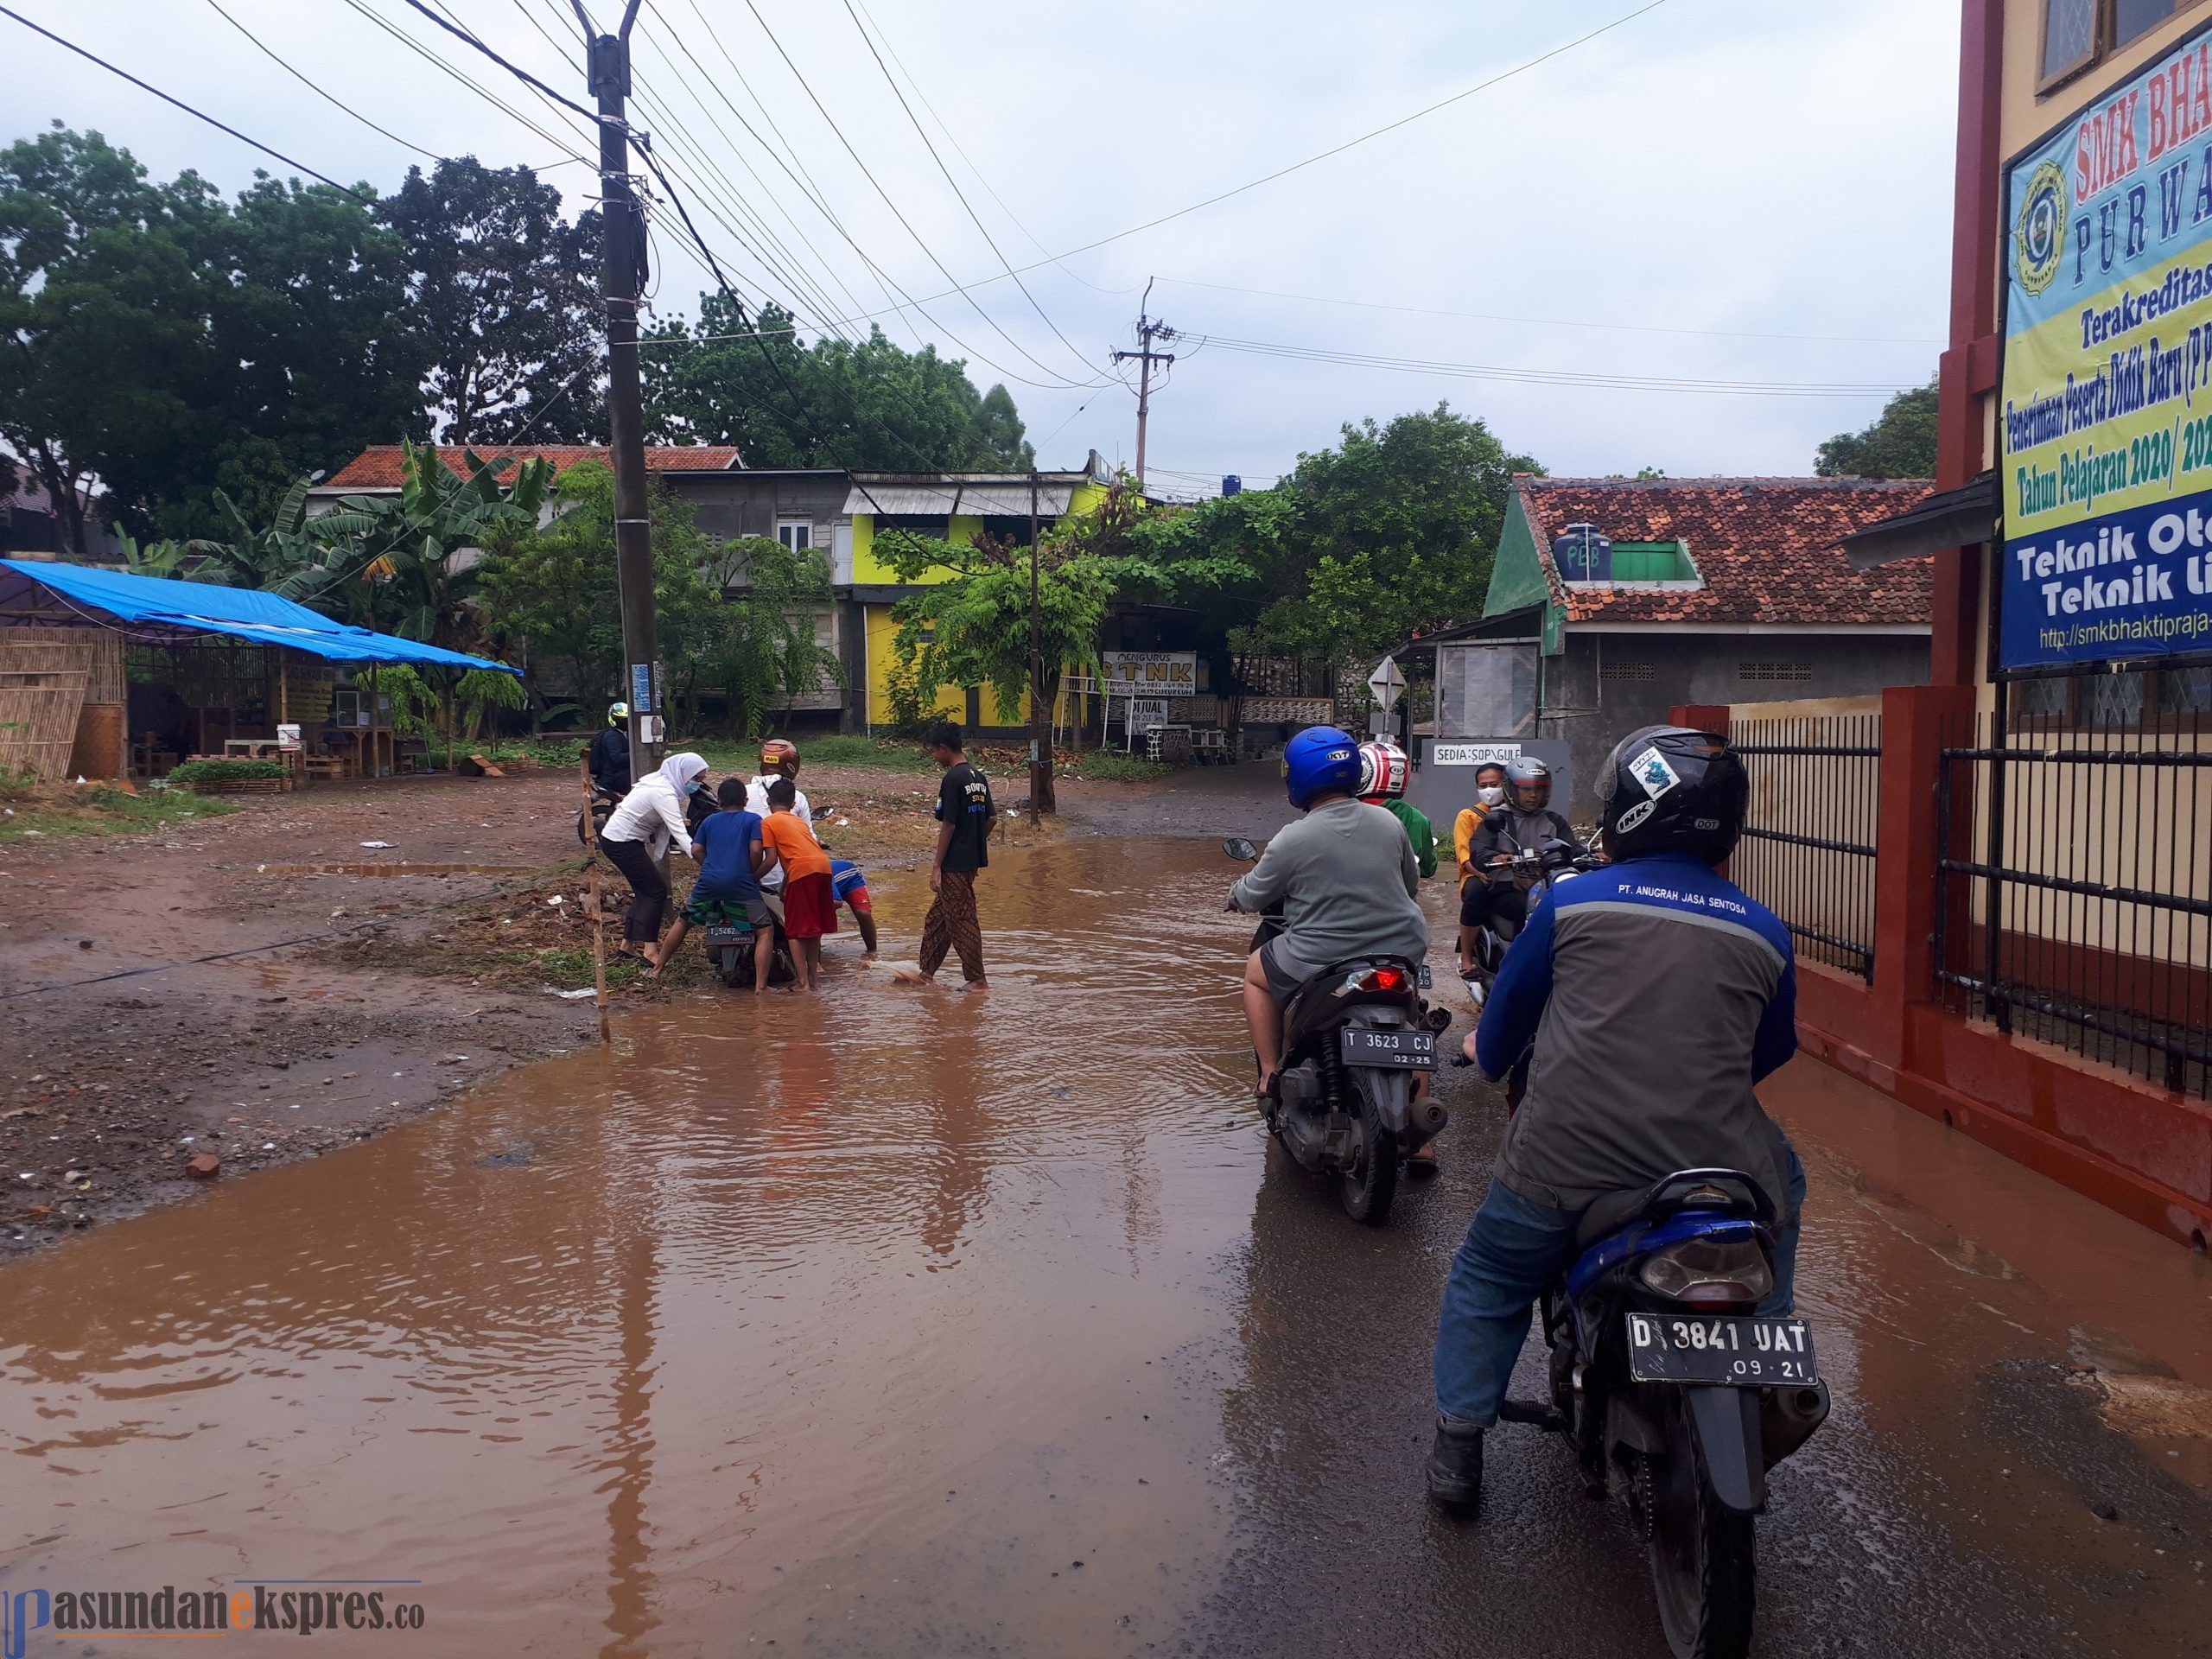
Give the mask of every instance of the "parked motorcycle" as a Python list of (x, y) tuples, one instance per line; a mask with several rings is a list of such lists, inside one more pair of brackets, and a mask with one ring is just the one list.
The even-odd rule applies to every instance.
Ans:
[[(1491, 881), (1509, 880), (1528, 894), (1530, 909), (1558, 883), (1600, 867), (1605, 861), (1596, 854), (1584, 851), (1556, 837), (1541, 848), (1522, 849), (1490, 868)], [(1475, 933), (1473, 971), (1464, 976), (1462, 982), (1478, 1013), (1484, 1007), (1509, 946), (1519, 930), (1516, 925), (1494, 915)]]
[[(1335, 963), (1306, 982), (1284, 1008), (1283, 1059), (1263, 1106), (1269, 1129), (1302, 1168), (1339, 1174), (1341, 1203), (1352, 1218), (1374, 1226), (1384, 1222), (1395, 1195), (1401, 1163), (1445, 1128), (1449, 1117), (1430, 1092), (1414, 1098), (1413, 1074), (1436, 1070), (1436, 1033), (1450, 1022), (1449, 1010), (1427, 1003), (1427, 969), (1407, 958), (1376, 954)], [(1251, 842), (1240, 837), (1222, 843), (1230, 857), (1250, 862), (1260, 855)], [(1278, 915), (1262, 918), (1253, 949), (1281, 928)]]
[(1663, 1632), (1677, 1659), (1738, 1659), (1749, 1649), (1754, 1601), (1754, 1518), (1764, 1507), (1767, 1474), (1820, 1428), (1830, 1405), (1805, 1319), (1753, 1313), (1772, 1287), (1776, 1218), (1770, 1199), (1747, 1175), (1725, 1169), (1692, 1169), (1592, 1205), (1578, 1230), (1584, 1254), (1541, 1300), (1542, 1326), (1549, 1352), (1550, 1404), (1507, 1401), (1501, 1417), (1561, 1433), (1574, 1446), (1591, 1497), (1621, 1493), (1644, 1541)]
[[(726, 986), (733, 989), (752, 989), (755, 980), (755, 936), (752, 930), (719, 924), (708, 926), (703, 933), (703, 946)], [(781, 923), (774, 924), (769, 981), (771, 986), (791, 982), (797, 977)]]

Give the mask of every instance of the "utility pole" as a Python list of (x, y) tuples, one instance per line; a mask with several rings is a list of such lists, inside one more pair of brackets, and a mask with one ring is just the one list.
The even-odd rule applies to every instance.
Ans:
[(1141, 492), (1144, 484), (1150, 378), (1154, 364), (1171, 365), (1175, 359), (1174, 353), (1156, 352), (1152, 348), (1154, 339), (1172, 340), (1177, 337), (1175, 330), (1164, 323), (1148, 318), (1148, 296), (1154, 280), (1148, 278), (1137, 331), (1141, 347), (1136, 352), (1116, 350), (1112, 353), (1113, 360), (1138, 359), (1141, 363), (1135, 466), (1135, 480)]
[(644, 222), (630, 181), (626, 101), (631, 85), (628, 39), (642, 0), (626, 0), (619, 32), (599, 34), (580, 0), (571, 0), (587, 39), (588, 87), (598, 100), (602, 224), (602, 288), (608, 348), (610, 440), (614, 485), (616, 557), (626, 670), (620, 694), (629, 703), (632, 777), (639, 778), (661, 763), (664, 732), (652, 581), (650, 518), (643, 447), (642, 399), (638, 340), (638, 297), (646, 274)]
[(1050, 804), (1056, 811), (1056, 804), (1049, 803), (1051, 771), (1049, 712), (1045, 706), (1045, 682), (1039, 591), (1039, 475), (1033, 467), (1029, 474), (1030, 518), (1030, 632), (1031, 636), (1029, 715), (1030, 741), (1030, 799), (1033, 826), (1041, 826), (1041, 817)]

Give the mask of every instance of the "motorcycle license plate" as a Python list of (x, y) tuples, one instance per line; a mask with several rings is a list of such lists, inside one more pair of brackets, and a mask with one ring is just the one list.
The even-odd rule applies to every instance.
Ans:
[(1408, 1030), (1382, 1030), (1351, 1026), (1341, 1033), (1340, 1056), (1345, 1065), (1376, 1067), (1402, 1067), (1433, 1071), (1437, 1065), (1434, 1033)]
[(721, 946), (749, 943), (753, 937), (750, 930), (726, 925), (716, 925), (705, 929), (704, 942), (707, 948), (711, 949)]
[(1433, 972), (1430, 966), (1424, 963), (1418, 969), (1418, 988), (1425, 992), (1433, 988)]
[(1629, 1313), (1626, 1317), (1630, 1376), (1639, 1382), (1756, 1387), (1810, 1385), (1818, 1378), (1809, 1327), (1799, 1318)]

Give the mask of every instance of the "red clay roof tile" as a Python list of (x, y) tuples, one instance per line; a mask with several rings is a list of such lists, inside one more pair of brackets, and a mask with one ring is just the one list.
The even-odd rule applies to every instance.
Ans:
[[(1835, 543), (1874, 522), (1910, 510), (1935, 489), (1929, 480), (1757, 478), (1694, 480), (1554, 479), (1523, 475), (1515, 481), (1555, 597), (1567, 604), (1570, 622), (1884, 624), (1929, 623), (1932, 616), (1932, 559), (1923, 558), (1855, 571)], [(1587, 523), (1616, 542), (1683, 542), (1705, 584), (1699, 589), (1565, 588), (1551, 557), (1552, 541), (1568, 524)]]
[[(399, 445), (372, 445), (320, 486), (324, 489), (386, 489), (401, 486), (404, 451)], [(644, 454), (648, 472), (731, 470), (738, 466), (740, 451), (730, 446), (647, 446)], [(480, 457), (488, 461), (507, 457), (543, 457), (553, 463), (556, 474), (585, 460), (609, 462), (610, 450), (601, 446), (569, 445), (516, 446), (486, 444), (472, 446)], [(456, 473), (467, 475), (466, 448), (457, 446), (439, 446), (440, 458)]]

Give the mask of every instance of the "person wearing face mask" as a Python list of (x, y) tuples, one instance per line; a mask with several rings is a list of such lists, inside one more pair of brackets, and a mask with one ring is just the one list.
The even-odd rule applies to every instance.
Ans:
[(1482, 922), (1486, 893), (1472, 862), (1471, 849), (1475, 836), (1491, 810), (1503, 802), (1505, 774), (1503, 766), (1494, 762), (1481, 766), (1476, 770), (1476, 802), (1458, 813), (1453, 828), (1453, 842), (1459, 874), (1461, 909), (1458, 935), (1460, 973), (1464, 978), (1474, 971), (1473, 953), (1478, 931)]

